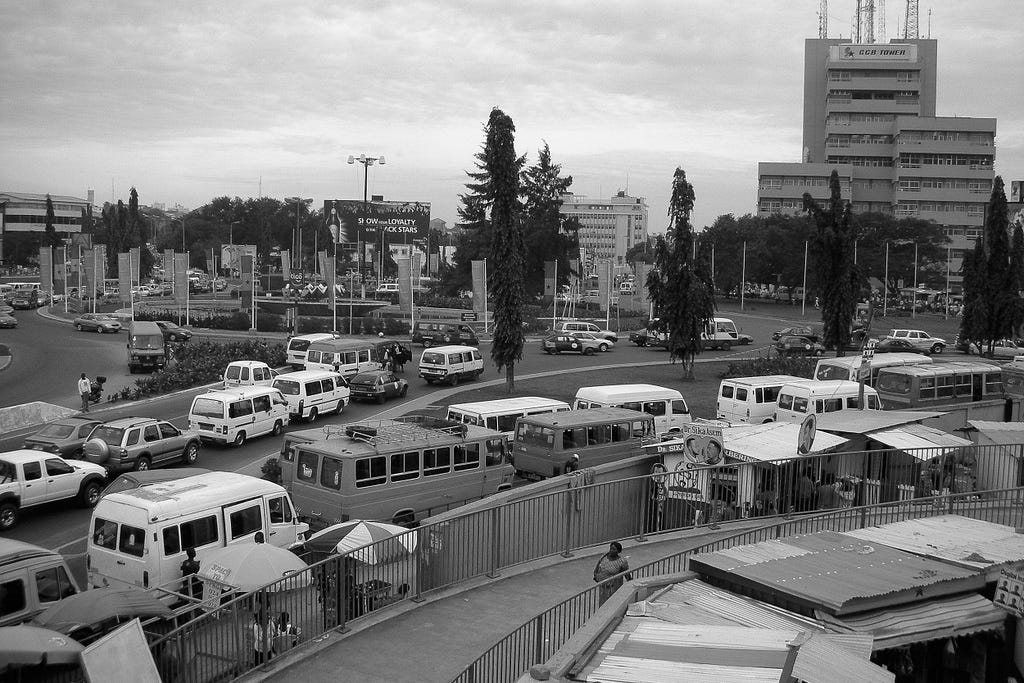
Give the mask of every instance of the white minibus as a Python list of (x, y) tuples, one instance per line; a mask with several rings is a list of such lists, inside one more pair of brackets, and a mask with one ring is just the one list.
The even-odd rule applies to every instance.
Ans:
[(287, 363), (291, 365), (294, 370), (301, 370), (305, 368), (307, 357), (307, 352), (311, 344), (316, 342), (338, 338), (340, 336), (336, 333), (312, 333), (314, 334), (298, 335), (291, 337), (288, 341), (286, 349), (286, 357)]
[(708, 325), (706, 329), (701, 335), (702, 347), (706, 349), (720, 349), (726, 351), (730, 350), (732, 346), (738, 344), (739, 335), (735, 324), (733, 320), (726, 318), (715, 317)]
[(367, 340), (329, 339), (311, 343), (307, 351), (305, 370), (332, 370), (341, 374), (347, 379), (351, 379), (356, 374), (367, 371), (381, 369), (380, 360), (377, 355), (375, 342)]
[(260, 361), (242, 360), (230, 362), (226, 368), (222, 377), (224, 389), (253, 386), (262, 386), (267, 387), (271, 386), (277, 373), (265, 363)]
[(725, 379), (721, 382), (717, 400), (717, 419), (754, 424), (759, 424), (773, 421), (779, 392), (784, 385), (804, 381), (813, 381), (790, 375), (771, 375)]
[(308, 525), (299, 521), (287, 491), (282, 486), (266, 480), (234, 472), (210, 472), (104, 496), (93, 510), (87, 543), (88, 584), (95, 588), (107, 586), (151, 588), (161, 586), (176, 590), (174, 583), (182, 576), (180, 568), (189, 547), (196, 548), (198, 562), (203, 563), (204, 551), (232, 544), (254, 542), (256, 533), (261, 532), (268, 544), (288, 548), (303, 542)]
[[(860, 407), (859, 402), (860, 383), (841, 380), (819, 381), (805, 381), (784, 385), (780, 391), (775, 412), (775, 421), (801, 423), (809, 413), (819, 414), (847, 409), (856, 409)], [(881, 405), (877, 390), (870, 387), (863, 387), (867, 409), (880, 410)]]
[(683, 425), (692, 421), (688, 406), (679, 391), (649, 384), (625, 384), (585, 387), (581, 387), (576, 393), (573, 408), (578, 409), (615, 407), (647, 413), (654, 416), (655, 434), (671, 433), (681, 431)]
[(290, 420), (288, 403), (278, 389), (271, 387), (241, 387), (234, 389), (212, 391), (195, 396), (189, 411), (189, 428), (197, 432), (201, 439), (240, 446), (248, 439), (265, 434), (279, 435)]
[[(834, 358), (825, 358), (818, 361), (814, 373), (814, 380), (841, 380), (858, 381), (857, 373), (863, 362), (862, 354), (853, 355)], [(875, 354), (871, 362), (871, 370), (870, 375), (866, 380), (867, 386), (875, 386), (879, 370), (887, 367), (932, 364), (932, 359), (926, 355), (913, 353), (881, 353)]]
[(483, 373), (484, 367), (482, 355), (476, 347), (452, 345), (450, 346), (433, 347), (423, 351), (419, 364), (419, 375), (429, 384), (436, 382), (447, 382), (454, 387), (462, 379), (476, 379)]
[(528, 396), (448, 405), (446, 418), (454, 421), (483, 427), (503, 433), (510, 442), (514, 434), (516, 421), (522, 417), (570, 410), (569, 404), (561, 400)]
[(350, 402), (350, 390), (346, 381), (339, 373), (328, 371), (307, 370), (278, 375), (274, 382), (273, 388), (279, 390), (285, 398), (292, 419), (303, 419), (313, 423), (320, 414), (334, 413), (339, 415)]

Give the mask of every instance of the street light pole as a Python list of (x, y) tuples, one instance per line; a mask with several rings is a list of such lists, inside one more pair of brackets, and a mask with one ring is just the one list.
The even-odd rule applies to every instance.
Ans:
[(313, 198), (303, 198), (297, 197), (288, 197), (285, 201), (289, 203), (295, 202), (296, 206), (296, 228), (293, 234), (293, 266), (297, 272), (302, 268), (301, 250), (302, 246), (302, 234), (300, 221), (301, 211), (301, 207), (304, 203), (307, 206), (313, 202)]
[[(368, 167), (378, 162), (381, 165), (385, 165), (385, 160), (383, 156), (375, 157), (369, 157), (364, 154), (360, 154), (358, 158), (352, 155), (348, 156), (348, 164), (361, 163), (364, 167), (363, 215), (362, 220), (363, 228), (365, 229), (368, 199)], [(378, 272), (378, 282), (382, 281), (384, 236), (382, 231), (379, 230), (380, 264), (380, 272)], [(362, 279), (363, 265), (364, 261), (363, 244), (359, 239), (358, 230), (357, 231), (357, 245), (359, 252), (358, 267)]]

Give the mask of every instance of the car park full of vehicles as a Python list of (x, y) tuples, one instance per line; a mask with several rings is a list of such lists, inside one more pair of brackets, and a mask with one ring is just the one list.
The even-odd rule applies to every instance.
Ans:
[(397, 378), (393, 372), (385, 370), (371, 370), (357, 374), (349, 380), (350, 396), (351, 400), (372, 400), (382, 405), (389, 397), (404, 397), (408, 390), (408, 382), (403, 378)]
[(96, 504), (106, 483), (106, 474), (103, 468), (93, 464), (77, 461), (68, 461), (58, 455), (31, 449), (20, 449), (0, 454), (0, 531), (5, 531), (15, 526), (23, 509), (60, 501), (75, 500), (83, 506), (91, 507)]
[(542, 349), (546, 354), (577, 353), (584, 355), (595, 355), (599, 350), (599, 342), (593, 338), (581, 338), (571, 333), (559, 333), (545, 338), (542, 344)]
[(65, 458), (81, 459), (83, 455), (83, 445), (94, 428), (102, 422), (99, 420), (83, 416), (71, 416), (47, 424), (36, 433), (26, 438), (23, 443), (23, 448), (39, 450), (59, 455)]
[(906, 329), (892, 329), (887, 336), (887, 338), (905, 340), (922, 352), (933, 354), (941, 354), (946, 347), (947, 343), (944, 339), (933, 336), (922, 330)]
[(198, 432), (180, 430), (169, 422), (145, 417), (125, 417), (107, 422), (94, 428), (83, 446), (84, 456), (88, 461), (103, 466), (109, 474), (126, 470), (147, 470), (152, 466), (178, 462), (191, 466), (197, 460), (201, 442)]
[(160, 329), (165, 340), (169, 342), (186, 342), (190, 341), (193, 335), (192, 331), (173, 322), (169, 321), (155, 321), (155, 323)]
[(122, 327), (121, 323), (107, 315), (101, 314), (86, 313), (74, 319), (73, 324), (76, 330), (81, 331), (91, 331), (99, 333), (105, 333), (107, 332), (116, 333), (120, 331)]

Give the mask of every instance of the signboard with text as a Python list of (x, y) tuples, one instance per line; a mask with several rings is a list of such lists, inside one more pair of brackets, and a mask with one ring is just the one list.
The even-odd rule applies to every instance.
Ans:
[(831, 61), (873, 60), (913, 62), (917, 60), (917, 46), (912, 44), (898, 44), (892, 43), (884, 44), (873, 43), (869, 44), (845, 44), (830, 46), (830, 57)]
[(324, 215), (327, 219), (328, 226), (338, 243), (349, 243), (357, 241), (370, 242), (377, 240), (381, 231), (387, 236), (389, 241), (401, 241), (395, 239), (404, 237), (426, 239), (429, 233), (430, 213), (430, 203), (418, 202), (339, 200), (326, 200), (324, 206)]

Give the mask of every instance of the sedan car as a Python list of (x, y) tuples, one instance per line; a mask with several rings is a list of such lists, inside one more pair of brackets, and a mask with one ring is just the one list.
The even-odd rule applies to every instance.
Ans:
[(779, 341), (782, 337), (791, 336), (796, 336), (805, 337), (814, 341), (818, 341), (819, 337), (819, 332), (808, 326), (795, 326), (781, 329), (772, 333), (772, 341)]
[(574, 334), (555, 334), (544, 339), (542, 346), (543, 351), (548, 354), (559, 354), (564, 352), (573, 353), (579, 353), (585, 355), (593, 355), (600, 350), (599, 343), (596, 339), (580, 337)]
[(14, 309), (10, 306), (5, 303), (0, 299), (0, 314), (9, 315), (13, 313)]
[(595, 334), (588, 332), (577, 332), (573, 334), (576, 338), (594, 341), (597, 345), (598, 350), (603, 352), (610, 351), (615, 346), (615, 342), (595, 335)]
[(35, 307), (32, 302), (28, 298), (17, 296), (12, 299), (10, 304), (14, 309), (21, 310), (30, 310)]
[(349, 380), (350, 400), (373, 400), (382, 405), (388, 398), (396, 396), (401, 397), (406, 396), (408, 389), (408, 382), (402, 378), (397, 378), (393, 372), (385, 370), (375, 370), (358, 373)]
[(825, 353), (825, 348), (820, 342), (814, 341), (805, 336), (787, 335), (779, 338), (775, 344), (775, 348), (781, 356), (821, 356)]
[(743, 333), (738, 333), (736, 341), (736, 344), (741, 345), (747, 345), (753, 343), (754, 339), (751, 335)]
[(983, 346), (983, 353), (986, 357), (999, 359), (1012, 360), (1018, 356), (1024, 356), (1024, 348), (1012, 339), (1001, 339), (994, 341), (990, 350), (987, 346)]
[(18, 320), (14, 317), (8, 314), (0, 313), (0, 328), (16, 328), (18, 325)]
[(157, 326), (161, 329), (165, 341), (174, 342), (180, 341), (187, 342), (192, 338), (193, 332), (186, 328), (182, 327), (171, 321), (155, 321)]
[(65, 458), (78, 459), (83, 459), (83, 445), (93, 429), (100, 424), (100, 420), (84, 417), (68, 417), (45, 425), (40, 431), (26, 438), (22, 447), (58, 454)]
[(918, 353), (925, 354), (926, 352), (916, 347), (908, 341), (903, 339), (898, 339), (884, 338), (877, 341), (874, 347), (876, 353), (898, 352), (907, 353)]
[(104, 314), (85, 313), (74, 320), (74, 326), (77, 331), (93, 331), (99, 333), (111, 332), (115, 333), (119, 332), (122, 326), (120, 322)]

